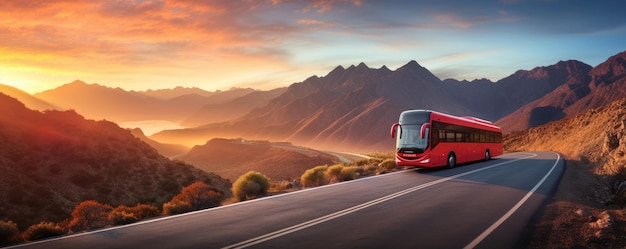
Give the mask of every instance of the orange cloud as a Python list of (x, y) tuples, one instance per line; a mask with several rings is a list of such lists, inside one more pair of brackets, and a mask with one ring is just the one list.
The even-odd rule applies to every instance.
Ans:
[(305, 1), (308, 2), (307, 6), (301, 11), (306, 12), (316, 9), (317, 9), (316, 13), (324, 13), (330, 11), (333, 7), (334, 6), (338, 4), (345, 3), (351, 4), (355, 6), (362, 6), (362, 0), (313, 0), (309, 1)]
[(326, 27), (334, 27), (338, 25), (338, 23), (336, 22), (328, 22), (319, 20), (311, 19), (300, 19), (297, 21), (299, 24), (308, 25), (312, 25)]

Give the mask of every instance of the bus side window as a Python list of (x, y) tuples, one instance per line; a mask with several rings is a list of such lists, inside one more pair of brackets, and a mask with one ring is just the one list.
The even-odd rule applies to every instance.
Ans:
[(440, 136), (441, 138), (440, 132), (441, 131), (433, 127), (432, 132), (433, 135), (431, 136), (432, 140), (431, 145), (433, 149), (439, 142)]

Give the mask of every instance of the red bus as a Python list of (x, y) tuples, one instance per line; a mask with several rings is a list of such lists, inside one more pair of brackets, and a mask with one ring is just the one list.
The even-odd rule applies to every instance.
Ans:
[(391, 137), (396, 139), (396, 164), (400, 166), (433, 167), (445, 166), (452, 168), (461, 163), (490, 159), (503, 154), (502, 135), (501, 129), (488, 121), (473, 117), (458, 117), (429, 110), (409, 110), (401, 113), (398, 123), (393, 124), (391, 128)]

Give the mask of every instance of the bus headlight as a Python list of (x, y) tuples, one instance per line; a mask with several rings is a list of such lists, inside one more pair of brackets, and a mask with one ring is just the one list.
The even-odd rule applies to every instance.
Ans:
[(430, 158), (426, 159), (419, 161), (420, 162), (418, 163), (425, 164), (430, 162)]

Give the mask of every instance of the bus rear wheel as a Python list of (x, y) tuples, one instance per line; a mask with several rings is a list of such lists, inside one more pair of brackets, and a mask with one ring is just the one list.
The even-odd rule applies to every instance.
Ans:
[(450, 153), (448, 156), (447, 163), (447, 167), (451, 169), (455, 167), (456, 165), (456, 157), (454, 153)]
[(489, 161), (491, 158), (491, 156), (489, 150), (486, 150), (485, 155), (485, 161)]

